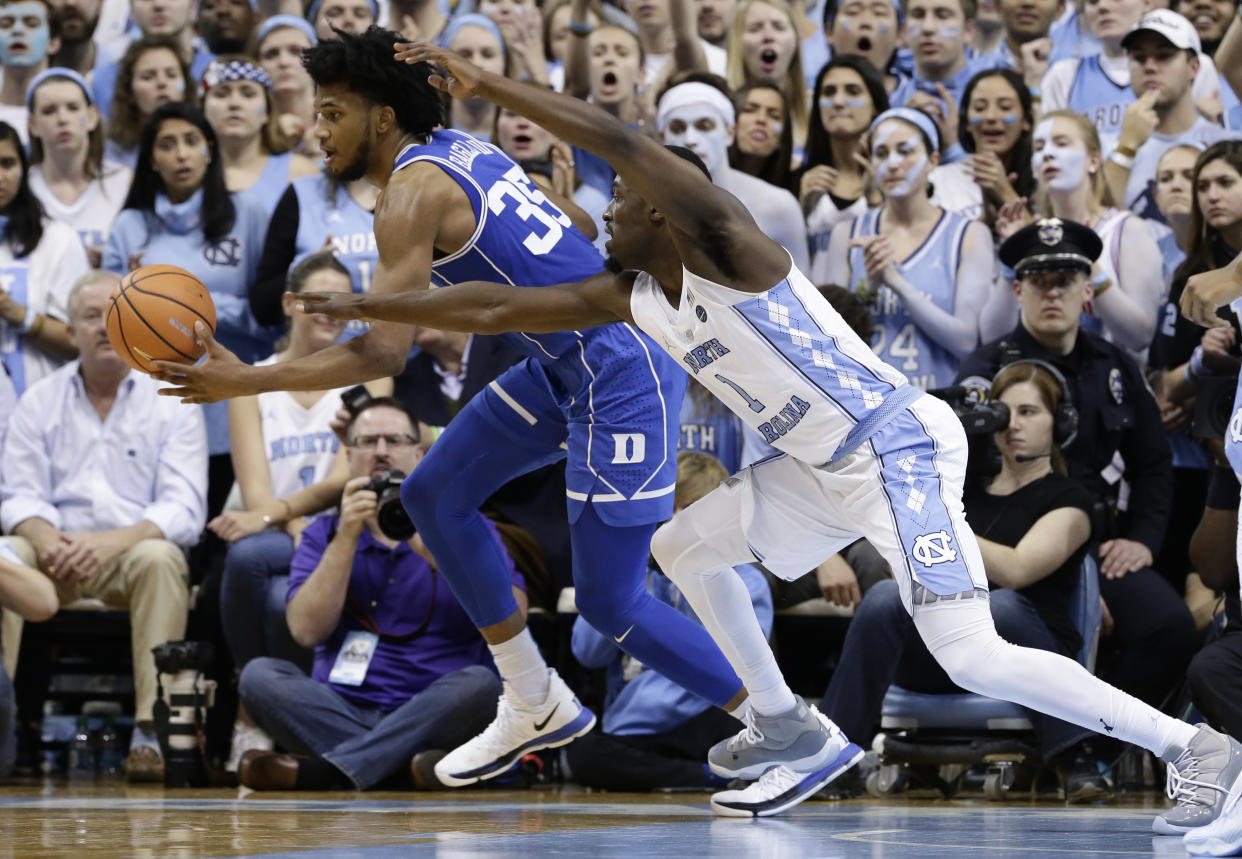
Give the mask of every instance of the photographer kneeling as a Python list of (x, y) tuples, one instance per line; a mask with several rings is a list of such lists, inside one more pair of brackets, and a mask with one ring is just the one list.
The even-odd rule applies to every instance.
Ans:
[[(977, 537), (991, 588), (989, 606), (999, 635), (1008, 642), (1073, 657), (1083, 642), (1068, 613), (1090, 534), (1090, 496), (1067, 476), (1058, 446), (1067, 440), (1066, 403), (1062, 382), (1042, 363), (1021, 361), (1004, 368), (993, 382), (993, 398), (1009, 408), (1009, 424), (992, 435), (1002, 459), (1001, 472), (989, 481), (968, 486), (964, 498), (966, 518)], [(927, 650), (901, 600), (895, 580), (885, 580), (869, 589), (850, 624), (840, 662), (820, 706), (849, 736), (865, 738), (874, 734), (886, 690), (893, 683), (912, 691), (934, 694), (961, 693)], [(1079, 767), (1076, 754), (1063, 754), (1092, 731), (1031, 711), (1045, 761), (1061, 755), (1057, 763), (1068, 796), (1086, 798), (1108, 792), (1097, 770)]]
[[(451, 749), (480, 732), (493, 718), (502, 686), (491, 665), (485, 643), (457, 601), (401, 509), (398, 477), (389, 470), (408, 473), (420, 458), (415, 420), (398, 400), (377, 397), (364, 404), (347, 427), (349, 476), (338, 514), (320, 517), (305, 530), (293, 558), (286, 614), (291, 634), (300, 645), (315, 648), (312, 677), (288, 661), (261, 656), (247, 664), (240, 679), (240, 695), (252, 718), (291, 754), (250, 750), (242, 759), (239, 773), (242, 784), (260, 790), (368, 788), (381, 782), (402, 788), (417, 782), (411, 767), (413, 757), (423, 751)], [(522, 580), (510, 563), (510, 576), (520, 606), (526, 603)]]

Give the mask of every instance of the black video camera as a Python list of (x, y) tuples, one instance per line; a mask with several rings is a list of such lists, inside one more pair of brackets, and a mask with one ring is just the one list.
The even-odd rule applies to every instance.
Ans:
[(998, 401), (985, 401), (975, 389), (963, 386), (951, 386), (927, 391), (927, 393), (944, 401), (949, 405), (962, 423), (966, 435), (989, 435), (1003, 430), (1009, 426), (1010, 410), (1005, 403)]
[(166, 674), (175, 674), (181, 671), (205, 671), (214, 659), (214, 649), (210, 642), (189, 640), (174, 640), (155, 646), (152, 650), (157, 671)]
[(398, 469), (390, 469), (361, 488), (377, 493), (378, 499), (378, 508), (377, 519), (381, 532), (390, 539), (404, 542), (412, 538), (416, 532), (416, 528), (403, 507), (401, 499), (401, 487), (406, 474)]
[(1209, 376), (1198, 380), (1191, 429), (1192, 438), (1208, 440), (1224, 440), (1232, 415), (1235, 397), (1239, 382), (1238, 376), (1224, 377)]

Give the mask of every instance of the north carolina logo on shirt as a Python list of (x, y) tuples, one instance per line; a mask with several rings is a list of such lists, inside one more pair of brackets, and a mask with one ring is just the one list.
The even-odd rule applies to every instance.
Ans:
[(1108, 378), (1108, 387), (1111, 395), (1117, 405), (1122, 405), (1124, 398), (1124, 387), (1120, 369), (1114, 367), (1110, 372)]
[(211, 265), (215, 266), (236, 267), (240, 265), (241, 259), (241, 242), (235, 236), (227, 236), (212, 243), (205, 245), (203, 249), (203, 257)]
[(1234, 412), (1228, 427), (1230, 440), (1236, 444), (1242, 444), (1242, 406)]
[(946, 531), (942, 530), (934, 533), (920, 535), (915, 539), (912, 551), (913, 557), (925, 566), (930, 567), (941, 563), (952, 562), (957, 559), (957, 553), (951, 546), (952, 538)]

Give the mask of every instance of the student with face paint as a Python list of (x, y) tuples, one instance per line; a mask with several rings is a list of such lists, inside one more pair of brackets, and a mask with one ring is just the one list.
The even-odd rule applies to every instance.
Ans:
[(50, 217), (77, 229), (92, 267), (99, 267), (105, 242), (130, 186), (132, 174), (125, 166), (104, 158), (103, 132), (98, 112), (91, 102), (89, 84), (76, 73), (67, 69), (51, 68), (32, 80), (27, 96), (30, 113), (31, 149), (30, 186)]
[(778, 187), (794, 190), (791, 164), (793, 144), (791, 119), (787, 101), (779, 89), (771, 85), (757, 84), (746, 86), (739, 90), (736, 98), (739, 105), (734, 143), (729, 148), (729, 162), (730, 166)]
[(19, 395), (77, 353), (67, 331), (68, 299), (73, 283), (90, 268), (80, 238), (70, 227), (48, 218), (30, 186), (27, 154), (14, 128), (0, 121), (0, 226), (4, 233), (0, 246), (0, 293), (0, 356)]
[(302, 18), (290, 15), (276, 15), (266, 20), (259, 29), (257, 37), (257, 63), (272, 79), (271, 97), (272, 109), (280, 134), (291, 150), (310, 157), (318, 156), (318, 148), (314, 135), (313, 85), (301, 61), (301, 52), (317, 43), (317, 37), (312, 27)]
[(129, 46), (119, 66), (114, 96), (113, 113), (108, 123), (107, 157), (132, 169), (138, 158), (138, 144), (142, 129), (150, 115), (161, 105), (173, 102), (195, 103), (195, 87), (190, 83), (190, 68), (179, 56), (175, 41), (162, 37), (144, 37)]
[(1152, 233), (1145, 222), (1127, 211), (1105, 205), (1106, 188), (1101, 168), (1103, 160), (1094, 127), (1084, 116), (1068, 110), (1043, 115), (1032, 137), (1031, 165), (1041, 195), (1046, 195), (1048, 214), (1090, 226), (1104, 243), (1104, 250), (1093, 268), (1093, 296), (1082, 324), (1084, 329), (1122, 347), (1142, 366), (1156, 326), (1158, 309), (1165, 286), (1162, 261)]
[(800, 162), (807, 135), (808, 113), (805, 76), (803, 71), (799, 38), (792, 10), (786, 0), (744, 0), (738, 6), (730, 28), (727, 44), (728, 54), (727, 79), (729, 88), (735, 92), (744, 86), (762, 83), (778, 87), (789, 105), (796, 162)]
[(271, 77), (247, 58), (240, 56), (223, 56), (216, 59), (208, 66), (201, 83), (203, 111), (216, 133), (222, 155), (226, 186), (230, 192), (249, 191), (252, 197), (266, 205), (270, 215), (290, 181), (319, 172), (312, 161), (302, 155), (287, 151), (272, 108)]
[[(1048, 112), (1069, 108), (1088, 117), (1096, 127), (1105, 156), (1110, 155), (1118, 141), (1127, 107), (1137, 99), (1131, 85), (1131, 70), (1129, 57), (1121, 41), (1136, 27), (1146, 8), (1145, 0), (1097, 0), (1085, 5), (1082, 13), (1090, 30), (1099, 37), (1101, 48), (1099, 54), (1060, 60), (1050, 66), (1037, 90), (1042, 92), (1042, 111)], [(1220, 90), (1214, 65), (1209, 54), (1198, 52), (1199, 68), (1194, 78), (1192, 94), (1196, 102), (1209, 97)]]
[(698, 78), (672, 84), (658, 99), (657, 125), (666, 144), (687, 147), (704, 162), (715, 184), (736, 196), (749, 211), (765, 234), (789, 250), (796, 264), (804, 268), (808, 265), (806, 226), (797, 201), (791, 193), (729, 166), (728, 149), (734, 138), (736, 121), (735, 109), (723, 81), (713, 76), (692, 73), (689, 77)]
[[(870, 160), (864, 144), (866, 134), (876, 116), (889, 108), (882, 80), (872, 65), (859, 56), (835, 56), (819, 73), (813, 93), (805, 163), (798, 176), (800, 200), (806, 219), (811, 258), (808, 274), (814, 283), (831, 283), (828, 249), (833, 229), (839, 223), (851, 221), (879, 202), (880, 198), (871, 178)], [(869, 191), (875, 200), (866, 198)]]
[(0, 121), (5, 121), (16, 129), (25, 146), (29, 146), (27, 90), (31, 82), (49, 67), (48, 55), (59, 49), (58, 21), (48, 0), (0, 0), (0, 70), (3, 82), (0, 86)]
[(195, 0), (130, 0), (131, 16), (137, 27), (137, 35), (129, 34), (102, 48), (92, 78), (93, 98), (106, 120), (111, 118), (112, 101), (118, 90), (123, 66), (128, 58), (131, 45), (142, 38), (156, 37), (171, 40), (177, 59), (189, 67), (189, 76), (185, 79), (186, 89), (191, 92), (195, 87), (193, 82), (200, 80), (213, 55), (194, 34), (193, 17)]
[(848, 285), (852, 291), (868, 295), (877, 331), (875, 353), (904, 373), (916, 387), (927, 390), (949, 385), (962, 358), (978, 345), (979, 317), (989, 295), (996, 264), (991, 236), (984, 225), (936, 207), (928, 197), (928, 176), (939, 161), (939, 136), (934, 124), (923, 112), (908, 108), (892, 108), (876, 118), (871, 125), (871, 163), (884, 204), (834, 228), (829, 248), (829, 282)]
[[(962, 111), (964, 119), (959, 130), (959, 143), (968, 156), (954, 163), (937, 167), (931, 178), (934, 189), (933, 202), (946, 210), (981, 219), (994, 228), (998, 208), (1034, 193), (1035, 184), (1030, 165), (1031, 132), (1034, 124), (1032, 100), (1018, 72), (1008, 69), (994, 69), (981, 72), (968, 83), (963, 94)], [(997, 334), (1012, 328), (1012, 318), (1007, 318)]]
[(1121, 40), (1129, 58), (1131, 87), (1138, 98), (1126, 108), (1117, 145), (1104, 164), (1104, 172), (1112, 198), (1142, 217), (1159, 221), (1160, 215), (1153, 198), (1156, 163), (1166, 150), (1180, 143), (1208, 145), (1219, 140), (1237, 137), (1239, 133), (1226, 130), (1200, 115), (1196, 109), (1193, 85), (1200, 67), (1198, 34), (1183, 16), (1159, 8), (1144, 15), (1137, 26)]
[[(825, 0), (823, 23), (826, 40), (834, 58), (855, 55), (867, 60), (871, 65), (882, 72), (886, 92), (894, 92), (904, 76), (897, 67), (902, 28), (904, 23), (902, 3), (897, 0), (845, 0), (839, 3), (834, 0)], [(819, 77), (814, 69), (804, 68), (805, 73)], [(810, 107), (814, 111), (814, 99)]]
[[(186, 269), (200, 279), (212, 294), (217, 314), (217, 336), (251, 361), (269, 355), (278, 332), (259, 325), (250, 312), (248, 289), (255, 277), (267, 219), (265, 205), (245, 193), (230, 194), (225, 184), (223, 161), (214, 131), (200, 111), (186, 104), (170, 103), (157, 108), (144, 125), (133, 184), (106, 244), (102, 267), (120, 275), (144, 265), (167, 263)], [(227, 412), (222, 403), (205, 406), (211, 469), (208, 503), (209, 516), (219, 512), (232, 483)]]
[(908, 4), (903, 38), (914, 54), (915, 66), (913, 75), (902, 82), (889, 98), (893, 106), (908, 106), (925, 111), (936, 121), (941, 137), (948, 143), (955, 143), (958, 135), (958, 107), (964, 87), (977, 72), (1002, 65), (1004, 60), (996, 56), (971, 58), (968, 49), (974, 30), (976, 0), (913, 0)]
[[(788, 253), (763, 235), (734, 196), (715, 190), (700, 168), (581, 102), (486, 74), (439, 47), (419, 44), (399, 47), (398, 60), (438, 64), (432, 82), (457, 97), (484, 96), (615, 162), (619, 174), (609, 215), (610, 249), (619, 272), (539, 290), (476, 280), (446, 289), (379, 297), (303, 296), (303, 309), (345, 317), (499, 331), (512, 328), (586, 326), (627, 318), (653, 333), (671, 355), (686, 355), (698, 378), (743, 419), (767, 426), (785, 454), (753, 465), (674, 517), (652, 538), (652, 555), (735, 663), (753, 698), (752, 726), (708, 752), (709, 763), (719, 775), (763, 774), (748, 788), (714, 795), (716, 812), (745, 818), (780, 813), (819, 789), (862, 758), (862, 750), (831, 728), (827, 753), (810, 762), (771, 763), (780, 720), (767, 717), (776, 701), (797, 701), (783, 681), (734, 566), (762, 558), (767, 568), (788, 579), (860, 535), (883, 546), (917, 630), (952, 682), (973, 692), (1000, 697), (1093, 730), (1100, 728), (1163, 756), (1179, 782), (1210, 798), (1222, 826), (1242, 827), (1242, 745), (1218, 732), (1177, 721), (1105, 684), (1063, 655), (1005, 643), (997, 634), (987, 605), (987, 571), (960, 504), (967, 446), (960, 423), (943, 401), (920, 394), (873, 354), (789, 260)], [(203, 396), (201, 367), (177, 372)], [(1032, 265), (1050, 253), (1024, 253)], [(211, 389), (222, 390), (226, 381), (214, 375)]]

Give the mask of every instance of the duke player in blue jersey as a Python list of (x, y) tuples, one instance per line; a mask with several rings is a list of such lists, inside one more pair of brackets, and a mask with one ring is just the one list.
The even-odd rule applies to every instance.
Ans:
[(737, 668), (752, 696), (748, 729), (709, 751), (709, 763), (717, 773), (760, 776), (749, 788), (714, 795), (713, 806), (724, 814), (761, 815), (784, 809), (849, 766), (863, 753), (836, 732), (826, 753), (772, 766), (764, 715), (791, 699), (733, 565), (760, 560), (777, 575), (797, 576), (861, 534), (888, 559), (919, 634), (955, 683), (970, 690), (1022, 704), (1165, 754), (1176, 783), (1223, 794), (1218, 821), (1242, 824), (1242, 743), (1177, 721), (1105, 684), (1066, 656), (1007, 644), (997, 635), (987, 604), (988, 587), (978, 546), (964, 518), (961, 497), (967, 451), (963, 430), (947, 405), (919, 392), (873, 354), (798, 270), (781, 247), (763, 235), (739, 200), (712, 185), (700, 170), (587, 104), (481, 72), (452, 53), (420, 43), (401, 47), (400, 59), (441, 63), (445, 70), (430, 80), (456, 97), (484, 97), (607, 159), (619, 173), (605, 218), (614, 268), (641, 269), (533, 291), (479, 281), (432, 293), (304, 298), (303, 309), (351, 318), (398, 320), (466, 330), (551, 330), (633, 319), (744, 420), (773, 435), (782, 454), (746, 468), (656, 531), (651, 550)]
[[(596, 719), (544, 662), (526, 628), (506, 572), (507, 564), (477, 508), (503, 484), (531, 470), (565, 458), (577, 606), (583, 617), (640, 661), (717, 705), (734, 710), (746, 700), (742, 683), (704, 629), (646, 592), (645, 575), (650, 541), (657, 524), (672, 515), (676, 469), (677, 419), (686, 381), (671, 359), (630, 324), (537, 334), (513, 333), (511, 342), (530, 357), (504, 373), (461, 411), (402, 487), (405, 506), (459, 601), (487, 640), (505, 685), (496, 720), (483, 734), (447, 755), (435, 768), (440, 780), (456, 787), (500, 774), (524, 752), (561, 745), (590, 730)], [(362, 35), (343, 34), (306, 51), (303, 60), (316, 84), (317, 136), (327, 170), (344, 183), (364, 177), (384, 190), (376, 205), (374, 228), (378, 257), (370, 292), (382, 296), (480, 278), (539, 286), (596, 275), (603, 267), (598, 251), (499, 149), (459, 132), (443, 129), (439, 94), (426, 82), (430, 68), (393, 62), (396, 34), (373, 27)], [(414, 337), (410, 326), (377, 323), (364, 335), (306, 358), (251, 368), (209, 339), (209, 359), (196, 369), (165, 364), (158, 377), (180, 384), (171, 392), (196, 403), (272, 390), (317, 390), (400, 373)]]

